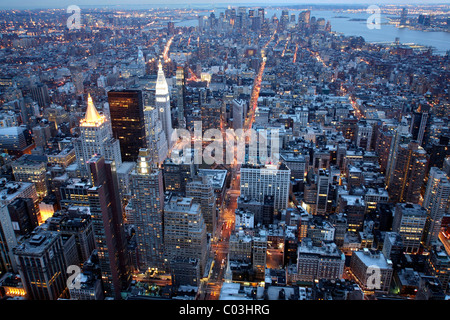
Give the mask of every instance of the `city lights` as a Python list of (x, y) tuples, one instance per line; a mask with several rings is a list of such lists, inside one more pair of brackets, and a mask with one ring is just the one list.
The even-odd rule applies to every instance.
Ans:
[[(377, 301), (449, 300), (450, 296), (450, 110), (449, 103), (450, 5), (421, 3), (340, 4), (336, 3), (190, 4), (75, 4), (64, 7), (52, 0), (48, 4), (4, 4), (0, 13), (0, 297), (4, 304), (9, 300), (125, 301), (113, 305), (128, 311), (127, 301), (143, 301), (146, 315), (161, 314), (168, 318), (191, 316), (214, 318), (237, 316), (279, 317), (292, 306), (294, 314), (305, 315), (306, 301), (321, 301), (312, 315), (326, 318), (330, 300), (339, 300), (347, 313), (346, 300)], [(417, 309), (413, 305), (399, 308), (400, 312)], [(390, 316), (386, 308), (378, 307), (383, 316)], [(270, 304), (275, 300), (286, 300), (286, 304)]]

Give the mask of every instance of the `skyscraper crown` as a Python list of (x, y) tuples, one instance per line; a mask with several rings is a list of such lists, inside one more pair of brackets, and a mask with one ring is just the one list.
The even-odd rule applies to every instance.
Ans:
[(162, 66), (161, 60), (159, 60), (158, 68), (158, 72), (156, 84), (156, 95), (164, 95), (169, 93), (168, 86), (164, 73)]
[(105, 117), (99, 114), (96, 108), (90, 95), (89, 93), (88, 98), (88, 105), (85, 116), (84, 120), (82, 120), (82, 125), (90, 125), (100, 123), (104, 121)]

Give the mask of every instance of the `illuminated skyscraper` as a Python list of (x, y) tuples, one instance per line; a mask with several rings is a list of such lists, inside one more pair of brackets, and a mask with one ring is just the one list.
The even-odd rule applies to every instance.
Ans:
[(186, 126), (186, 122), (184, 114), (184, 87), (185, 83), (184, 74), (184, 70), (182, 66), (178, 66), (180, 67), (177, 67), (176, 75), (177, 95), (177, 111), (178, 127), (181, 128), (185, 128)]
[(136, 161), (140, 148), (146, 147), (144, 112), (142, 91), (138, 90), (113, 90), (108, 92), (108, 100), (110, 109), (111, 125), (114, 137), (120, 141), (121, 156), (123, 161)]
[(117, 299), (120, 299), (120, 292), (129, 285), (130, 273), (126, 251), (126, 240), (124, 230), (122, 215), (122, 208), (118, 188), (118, 183), (114, 163), (110, 161), (105, 161), (104, 156), (98, 155), (88, 160), (89, 170), (91, 174), (91, 186), (88, 190), (89, 205), (93, 223), (95, 246), (98, 252), (99, 262), (106, 293), (107, 296), (112, 296)]
[(122, 159), (120, 149), (120, 144), (119, 140), (113, 138), (111, 134), (111, 124), (104, 115), (99, 114), (93, 103), (92, 99), (89, 94), (88, 99), (88, 105), (85, 118), (80, 121), (80, 136), (74, 142), (77, 161), (80, 172), (82, 176), (87, 176), (89, 173), (89, 168), (87, 163), (93, 156), (98, 154), (103, 155), (107, 159), (115, 162), (116, 167), (119, 167), (122, 163)]
[(170, 104), (170, 98), (168, 85), (162, 67), (161, 61), (159, 61), (158, 70), (158, 74), (156, 83), (155, 94), (155, 100), (156, 108), (159, 113), (159, 117), (161, 121), (163, 130), (165, 134), (169, 149), (170, 149), (173, 143), (171, 140), (173, 128), (172, 125), (171, 113)]
[(179, 259), (196, 259), (199, 263), (201, 275), (204, 271), (207, 255), (207, 240), (206, 227), (201, 210), (200, 204), (194, 202), (193, 198), (188, 198), (172, 196), (165, 204), (164, 209), (164, 239), (165, 253), (168, 261)]
[(398, 147), (402, 144), (407, 143), (411, 140), (411, 136), (409, 133), (409, 128), (405, 118), (403, 118), (401, 122), (397, 127), (393, 134), (392, 142), (390, 143), (389, 152), (387, 159), (386, 170), (386, 185), (389, 186), (390, 182), (393, 178), (394, 170), (398, 154)]
[(317, 188), (316, 209), (316, 213), (319, 214), (325, 214), (327, 211), (327, 206), (329, 206), (328, 202), (329, 182), (329, 174), (330, 173), (325, 170), (321, 169), (320, 168), (317, 177)]
[(437, 167), (432, 167), (430, 170), (423, 203), (423, 207), (428, 211), (427, 220), (425, 245), (431, 245), (432, 241), (438, 240), (442, 219), (444, 215), (448, 210), (450, 203), (450, 182), (447, 175)]
[(162, 122), (159, 117), (159, 113), (157, 109), (151, 106), (144, 106), (145, 130), (145, 134), (147, 142), (147, 148), (151, 158), (152, 166), (158, 166), (162, 164), (167, 157), (168, 153), (168, 144), (165, 133), (163, 130)]
[(403, 144), (398, 146), (397, 155), (392, 178), (389, 182), (388, 190), (391, 202), (407, 202), (418, 203), (420, 198), (420, 190), (426, 174), (427, 160), (427, 153), (416, 141), (412, 141), (408, 144)]
[(131, 175), (132, 191), (133, 222), (136, 228), (136, 241), (139, 254), (140, 269), (143, 271), (153, 268), (163, 269), (164, 265), (163, 228), (163, 219), (164, 197), (162, 171), (152, 167), (151, 156), (147, 149), (140, 149), (136, 168)]

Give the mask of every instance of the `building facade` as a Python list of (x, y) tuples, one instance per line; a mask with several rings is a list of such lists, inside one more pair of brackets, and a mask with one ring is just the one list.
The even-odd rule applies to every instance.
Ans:
[(137, 248), (139, 255), (140, 269), (145, 270), (155, 268), (160, 269), (164, 269), (163, 224), (164, 194), (163, 185), (162, 171), (151, 166), (151, 159), (148, 149), (140, 149), (137, 165), (131, 176), (131, 190), (132, 196), (131, 203), (133, 208), (132, 219), (134, 225), (136, 229), (136, 236)]
[(111, 125), (114, 138), (120, 140), (120, 145), (122, 161), (136, 161), (140, 148), (146, 147), (145, 123), (144, 118), (144, 109), (142, 91), (138, 90), (112, 90), (108, 92), (108, 97)]

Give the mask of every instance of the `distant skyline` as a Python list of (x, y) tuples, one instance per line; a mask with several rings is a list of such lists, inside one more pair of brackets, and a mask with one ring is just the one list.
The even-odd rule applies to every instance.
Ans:
[[(372, 5), (370, 4), (385, 5), (389, 4), (398, 5), (413, 5), (422, 4), (426, 5), (439, 4), (450, 4), (450, 0), (443, 1), (429, 0), (361, 0), (357, 1), (351, 0), (308, 0), (296, 2), (291, 0), (279, 0), (275, 2), (269, 1), (254, 0), (244, 1), (240, 0), (220, 1), (190, 0), (188, 4), (194, 7), (199, 7), (203, 5), (206, 7), (231, 5), (235, 6), (240, 5), (259, 5), (263, 6), (292, 5)], [(172, 6), (180, 5), (180, 7), (186, 7), (188, 3), (177, 0), (132, 0), (128, 1), (124, 0), (98, 0), (94, 2), (87, 0), (46, 0), (40, 1), (28, 0), (15, 2), (0, 0), (0, 9), (20, 9), (53, 8), (64, 8), (70, 5), (74, 5), (90, 7), (121, 6), (131, 7), (135, 5), (139, 7), (146, 6)]]

